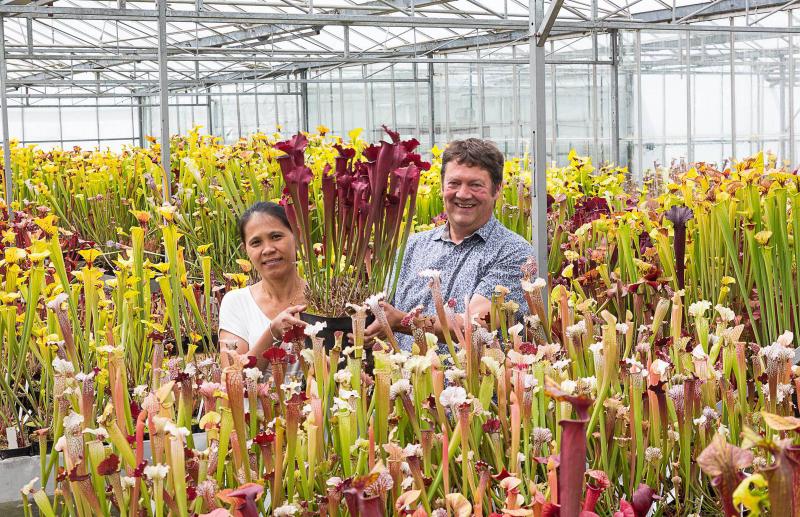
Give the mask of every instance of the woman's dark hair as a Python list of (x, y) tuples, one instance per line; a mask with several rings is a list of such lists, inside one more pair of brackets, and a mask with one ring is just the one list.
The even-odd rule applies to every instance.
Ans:
[(271, 216), (279, 220), (287, 229), (291, 231), (291, 227), (283, 207), (273, 202), (260, 201), (255, 203), (246, 210), (238, 220), (238, 230), (242, 244), (244, 244), (245, 239), (244, 228), (254, 214), (259, 213)]

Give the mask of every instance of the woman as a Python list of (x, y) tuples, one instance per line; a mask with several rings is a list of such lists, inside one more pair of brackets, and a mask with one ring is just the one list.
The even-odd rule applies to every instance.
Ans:
[(268, 362), (261, 356), (267, 348), (280, 341), (284, 333), (294, 325), (306, 326), (299, 318), (299, 313), (305, 309), (304, 289), (306, 285), (299, 275), (296, 266), (296, 243), (284, 210), (281, 206), (271, 202), (258, 202), (248, 209), (241, 217), (238, 223), (238, 230), (248, 258), (261, 278), (259, 282), (243, 288), (230, 291), (224, 296), (220, 306), (219, 319), (219, 333), (220, 343), (233, 344), (239, 353), (257, 357), (259, 367), (264, 369)]

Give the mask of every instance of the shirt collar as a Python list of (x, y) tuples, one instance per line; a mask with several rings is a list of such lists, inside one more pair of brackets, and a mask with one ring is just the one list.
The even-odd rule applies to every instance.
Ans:
[[(497, 219), (492, 215), (487, 223), (471, 234), (464, 238), (464, 242), (477, 234), (485, 243), (498, 223)], [(441, 226), (434, 236), (434, 240), (439, 240), (448, 242), (452, 242), (449, 233), (449, 222)]]

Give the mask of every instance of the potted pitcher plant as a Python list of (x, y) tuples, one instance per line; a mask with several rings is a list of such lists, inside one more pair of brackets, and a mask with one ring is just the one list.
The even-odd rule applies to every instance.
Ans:
[(338, 330), (345, 332), (351, 331), (351, 318), (347, 314), (347, 303), (353, 300), (364, 300), (374, 293), (385, 291), (389, 297), (395, 289), (400, 263), (411, 228), (421, 171), (431, 168), (414, 151), (420, 143), (415, 139), (401, 141), (399, 134), (383, 126), (391, 140), (365, 146), (334, 144), (338, 152), (333, 165), (327, 163), (322, 170), (320, 197), (313, 200), (309, 186), (315, 178), (305, 153), (309, 142), (305, 134), (299, 133), (290, 139), (276, 144), (276, 148), (286, 154), (278, 158), (285, 185), (282, 201), (298, 244), (298, 256), (307, 285), (306, 295), (308, 310), (302, 317), (312, 324), (323, 321), (327, 324), (322, 332), (327, 347), (333, 346), (333, 333)]

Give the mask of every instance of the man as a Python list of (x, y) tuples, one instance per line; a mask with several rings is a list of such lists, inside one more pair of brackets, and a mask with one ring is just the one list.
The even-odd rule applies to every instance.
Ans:
[[(457, 304), (455, 311), (463, 314), (465, 296), (469, 296), (470, 314), (481, 316), (488, 314), (495, 285), (501, 285), (511, 290), (505, 299), (515, 301), (524, 307), (525, 303), (520, 285), (521, 275), (520, 267), (533, 252), (532, 246), (523, 238), (504, 227), (492, 214), (502, 188), (504, 156), (492, 142), (474, 138), (450, 142), (442, 157), (441, 183), (447, 221), (445, 225), (413, 235), (409, 238), (401, 269), (393, 304), (382, 303), (390, 326), (396, 334), (402, 350), (410, 350), (413, 343), (409, 328), (402, 327), (402, 318), (417, 306), (423, 306), (423, 314), (435, 315), (435, 307), (428, 285), (428, 279), (419, 277), (419, 272), (428, 269), (439, 270), (444, 301), (454, 297)], [(366, 338), (381, 337), (381, 329), (376, 321), (366, 329)]]

